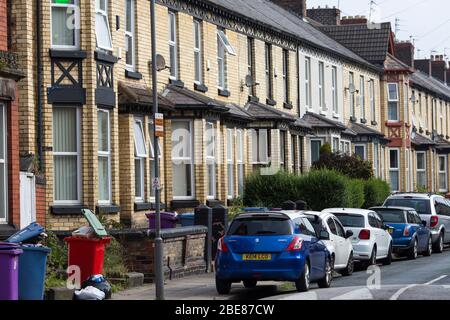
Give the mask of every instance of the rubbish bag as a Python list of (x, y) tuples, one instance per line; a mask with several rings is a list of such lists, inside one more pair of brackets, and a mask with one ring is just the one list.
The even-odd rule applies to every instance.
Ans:
[(101, 300), (105, 299), (105, 293), (102, 291), (94, 287), (90, 286), (87, 287), (76, 291), (75, 292), (75, 299), (78, 300)]
[(96, 234), (94, 229), (92, 227), (88, 226), (84, 226), (72, 232), (72, 236), (77, 237), (81, 237), (90, 239), (95, 238), (96, 238)]
[(82, 289), (91, 286), (98, 289), (104, 293), (105, 295), (105, 299), (110, 299), (112, 295), (112, 288), (110, 284), (103, 276), (104, 275), (95, 275), (90, 277), (90, 278), (83, 282), (81, 287)]

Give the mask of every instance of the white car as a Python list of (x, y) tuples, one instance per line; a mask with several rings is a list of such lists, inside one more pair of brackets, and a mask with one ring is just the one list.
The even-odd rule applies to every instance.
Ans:
[(385, 265), (391, 265), (393, 248), (393, 241), (388, 228), (382, 221), (381, 217), (375, 212), (370, 210), (341, 208), (323, 210), (323, 212), (334, 214), (339, 220), (347, 231), (352, 231), (351, 241), (353, 246), (353, 250), (354, 259), (357, 260), (367, 267), (376, 264), (379, 260)]
[(332, 257), (333, 269), (345, 276), (350, 276), (353, 272), (354, 267), (353, 248), (350, 237), (354, 235), (351, 230), (346, 231), (341, 223), (332, 213), (322, 212), (305, 211), (303, 212), (311, 223), (319, 235), (322, 230), (326, 230), (330, 236), (330, 240), (323, 240)]

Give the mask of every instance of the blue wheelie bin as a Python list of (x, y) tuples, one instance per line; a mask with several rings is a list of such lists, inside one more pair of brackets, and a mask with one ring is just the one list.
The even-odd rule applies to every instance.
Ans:
[(181, 223), (181, 226), (184, 227), (189, 226), (193, 226), (194, 224), (194, 213), (185, 213), (178, 215), (178, 218)]

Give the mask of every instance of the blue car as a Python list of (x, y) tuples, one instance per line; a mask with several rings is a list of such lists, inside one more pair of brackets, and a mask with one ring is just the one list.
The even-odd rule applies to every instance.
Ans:
[(216, 266), (216, 288), (219, 294), (228, 294), (231, 289), (231, 284), (243, 281), (245, 288), (254, 288), (258, 281), (291, 281), (295, 283), (297, 290), (301, 292), (309, 290), (310, 282), (317, 282), (320, 288), (329, 288), (332, 278), (332, 271), (330, 254), (322, 240), (329, 240), (330, 234), (326, 231), (322, 231), (318, 238), (312, 225), (302, 213), (297, 211), (280, 211), (276, 212), (254, 213), (243, 213), (236, 217), (232, 222), (225, 236), (219, 240), (217, 253), (215, 262)]
[(432, 236), (430, 231), (426, 226), (426, 221), (422, 221), (418, 213), (413, 208), (399, 207), (376, 207), (371, 209), (379, 214), (382, 218), (384, 223), (390, 228), (390, 232), (393, 239), (393, 252), (400, 255), (405, 255), (410, 259), (416, 259), (419, 253), (425, 256), (430, 256), (432, 253)]

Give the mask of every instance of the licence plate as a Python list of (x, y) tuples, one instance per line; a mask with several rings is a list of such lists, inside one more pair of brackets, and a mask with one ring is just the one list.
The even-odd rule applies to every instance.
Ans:
[(271, 260), (272, 256), (271, 254), (243, 254), (243, 258), (242, 259), (246, 261), (266, 261)]

